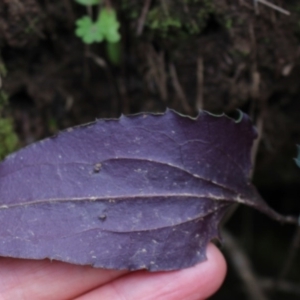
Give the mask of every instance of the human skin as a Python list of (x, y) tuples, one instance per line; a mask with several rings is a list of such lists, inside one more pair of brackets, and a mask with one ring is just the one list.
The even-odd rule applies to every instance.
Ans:
[(205, 299), (214, 293), (219, 288), (223, 281), (226, 273), (226, 264), (223, 256), (216, 246), (209, 244), (207, 251), (207, 260), (190, 268), (176, 271), (160, 272), (134, 271), (136, 272), (106, 270), (102, 269), (97, 269), (87, 266), (80, 266), (54, 261), (44, 260), (38, 261), (7, 258), (0, 258), (0, 300), (64, 300), (68, 299), (85, 300), (176, 300), (198, 300)]

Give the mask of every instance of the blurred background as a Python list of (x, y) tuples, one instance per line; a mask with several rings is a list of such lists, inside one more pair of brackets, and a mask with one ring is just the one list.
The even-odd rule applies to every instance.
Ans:
[[(300, 0), (151, 0), (0, 0), (0, 159), (19, 148), (53, 134), (65, 128), (92, 121), (98, 118), (116, 118), (122, 114), (129, 114), (141, 112), (163, 112), (167, 106), (187, 115), (195, 116), (200, 108), (216, 113), (224, 112), (229, 114), (239, 109), (249, 114), (257, 128), (259, 136), (253, 149), (254, 172), (252, 180), (268, 204), (282, 214), (300, 215), (300, 170), (294, 163), (300, 138)], [(227, 220), (221, 247), (229, 263), (229, 272), (223, 287), (212, 299), (248, 299), (252, 300), (275, 299), (300, 299), (300, 230), (291, 225), (282, 225), (246, 207), (238, 207)]]

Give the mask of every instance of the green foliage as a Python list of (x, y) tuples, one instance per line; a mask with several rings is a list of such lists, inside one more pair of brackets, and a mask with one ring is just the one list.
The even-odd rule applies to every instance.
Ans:
[(141, 11), (141, 7), (135, 3), (129, 0), (122, 0), (120, 4), (120, 9), (125, 12), (126, 12), (126, 17), (132, 20), (135, 20), (139, 18)]
[(8, 104), (8, 96), (5, 92), (1, 91), (0, 92), (0, 115), (1, 113), (2, 112), (4, 107)]
[(5, 92), (1, 91), (0, 92), (0, 160), (4, 158), (7, 155), (17, 149), (18, 144), (18, 140), (17, 136), (14, 131), (13, 124), (12, 120), (9, 118), (3, 118), (2, 115), (5, 107), (8, 103), (8, 96)]
[(118, 31), (120, 25), (117, 19), (115, 10), (103, 8), (100, 13), (99, 17), (97, 21), (104, 37), (108, 42), (113, 43), (120, 41), (120, 35)]
[(210, 0), (199, 1), (195, 0), (187, 0), (183, 1), (172, 1), (163, 3), (159, 1), (148, 13), (145, 25), (156, 33), (164, 37), (173, 38), (188, 37), (199, 34), (206, 26), (209, 16), (215, 12), (215, 9), (212, 1)]
[(51, 133), (55, 133), (59, 130), (57, 122), (57, 120), (53, 117), (48, 120), (48, 124), (47, 124), (49, 129)]
[(156, 7), (149, 12), (148, 17), (149, 22), (148, 24), (150, 28), (155, 30), (160, 29), (158, 30), (166, 31), (170, 28), (173, 27), (177, 28), (181, 28), (182, 25), (180, 20), (177, 16), (173, 16), (167, 15), (158, 7)]
[(14, 132), (13, 123), (11, 119), (7, 118), (0, 118), (0, 159), (2, 159), (8, 154), (16, 150), (18, 143), (18, 139), (15, 133)]
[(85, 16), (81, 18), (76, 21), (77, 28), (75, 32), (76, 35), (81, 38), (84, 43), (89, 44), (96, 42), (101, 42), (105, 40), (111, 43), (117, 43), (120, 39), (120, 35), (118, 31), (120, 25), (117, 19), (115, 10), (111, 9), (103, 8), (100, 13), (96, 21), (94, 23), (89, 16)]
[(76, 35), (81, 38), (84, 43), (87, 44), (91, 44), (95, 42), (99, 42), (103, 41), (103, 36), (101, 32), (101, 30), (98, 23), (97, 22), (93, 22), (89, 16), (83, 16), (83, 17), (77, 20), (76, 23), (77, 28), (75, 32)]
[(5, 77), (7, 74), (7, 70), (4, 63), (3, 63), (1, 59), (0, 60), (0, 76)]
[(228, 18), (225, 20), (225, 27), (228, 31), (229, 30), (232, 28), (233, 24), (232, 19)]
[(295, 158), (295, 161), (298, 167), (300, 168), (300, 145), (297, 145), (298, 155), (297, 153), (297, 158)]
[(109, 59), (111, 63), (117, 66), (118, 65), (120, 65), (121, 57), (121, 45), (119, 42), (115, 43), (111, 43), (109, 42), (107, 43), (106, 44), (106, 51)]
[(102, 1), (100, 0), (75, 0), (75, 2), (79, 3), (79, 4), (87, 6), (92, 5), (96, 5), (100, 3)]

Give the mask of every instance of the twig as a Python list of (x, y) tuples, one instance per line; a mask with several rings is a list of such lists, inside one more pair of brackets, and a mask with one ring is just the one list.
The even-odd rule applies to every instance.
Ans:
[(169, 7), (169, 0), (161, 0), (160, 2), (163, 10), (166, 16), (167, 16), (171, 15), (169, 13), (168, 5)]
[(193, 25), (193, 27), (194, 25), (196, 29), (198, 26), (196, 22), (192, 16), (192, 13), (191, 15), (189, 7), (186, 2), (186, 1), (183, 0), (182, 3), (184, 11), (188, 16), (190, 21)]
[(204, 70), (203, 59), (200, 55), (197, 60), (197, 97), (196, 102), (197, 110), (199, 110), (203, 109), (203, 94)]
[[(298, 283), (293, 283), (283, 280), (281, 280), (276, 283), (277, 290), (279, 290), (282, 292), (284, 292), (296, 295), (296, 296), (300, 296), (300, 287)], [(259, 281), (262, 288), (269, 291), (274, 289), (274, 280), (271, 278), (261, 278)]]
[(185, 94), (181, 85), (178, 78), (176, 69), (173, 63), (170, 63), (169, 67), (170, 71), (170, 76), (177, 96), (180, 101), (183, 108), (186, 113), (190, 113), (192, 112)]
[(258, 2), (267, 6), (282, 13), (286, 15), (290, 15), (291, 13), (288, 11), (268, 1), (264, 0), (254, 0), (254, 2)]
[(292, 264), (300, 247), (300, 227), (298, 226), (293, 238), (293, 240), (291, 244), (288, 252), (287, 257), (284, 264), (282, 269), (278, 277), (278, 280), (276, 284), (280, 281), (285, 277), (286, 277), (290, 270), (292, 266)]
[(148, 49), (148, 53), (147, 58), (149, 69), (149, 74), (150, 78), (154, 81), (158, 90), (160, 96), (163, 101), (166, 102), (168, 98), (167, 79), (167, 77), (165, 69), (165, 63), (164, 52), (157, 53), (151, 45)]
[(259, 97), (260, 78), (260, 74), (256, 69), (256, 62), (255, 62), (253, 67), (252, 74), (252, 81), (251, 92), (253, 100), (257, 100)]
[(251, 178), (253, 177), (254, 169), (256, 161), (257, 154), (259, 147), (259, 145), (262, 139), (263, 133), (263, 128), (264, 124), (262, 115), (260, 114), (257, 119), (256, 124), (258, 135), (253, 144), (253, 146), (251, 152), (251, 158), (252, 166), (253, 166), (251, 170), (250, 177)]
[(258, 0), (253, 0), (254, 9), (256, 14), (258, 15), (259, 13)]
[(267, 297), (265, 296), (253, 271), (249, 260), (245, 253), (242, 250), (238, 244), (233, 236), (227, 231), (223, 230), (222, 234), (224, 238), (224, 244), (226, 251), (230, 258), (237, 272), (240, 276), (244, 283), (245, 287), (247, 291), (248, 298), (252, 300), (267, 300)]
[(86, 7), (87, 11), (88, 14), (91, 19), (93, 18), (92, 11), (92, 6), (91, 5), (87, 5)]
[[(247, 3), (243, 0), (239, 0), (239, 3), (240, 5), (252, 10), (253, 10), (253, 7), (249, 4)], [(252, 0), (255, 2), (257, 2), (257, 0)], [(254, 4), (255, 6), (255, 3)]]
[(100, 57), (89, 51), (87, 51), (85, 55), (90, 58), (92, 58), (92, 59), (98, 66), (102, 68), (106, 68), (107, 66), (107, 64), (105, 60)]
[(84, 55), (87, 57), (92, 59), (95, 63), (97, 65), (105, 70), (106, 74), (109, 83), (111, 94), (115, 97), (113, 97), (111, 102), (112, 110), (110, 111), (117, 112), (121, 112), (120, 105), (117, 105), (121, 103), (120, 98), (121, 98), (120, 94), (119, 87), (113, 75), (111, 70), (105, 60), (93, 53), (89, 51)]
[(144, 5), (140, 16), (138, 21), (137, 28), (137, 33), (136, 31), (137, 36), (140, 36), (142, 34), (146, 18), (148, 12), (151, 4), (151, 0), (146, 0), (144, 3)]
[(236, 84), (238, 79), (239, 79), (242, 73), (245, 69), (246, 68), (246, 64), (245, 63), (241, 63), (241, 65), (240, 63), (236, 69), (233, 79), (233, 84)]
[(125, 113), (125, 115), (130, 113), (130, 103), (127, 91), (125, 82), (124, 77), (120, 77), (117, 81), (118, 87), (119, 89), (122, 102), (122, 108), (121, 110), (124, 115)]
[(240, 205), (239, 203), (236, 203), (232, 204), (228, 210), (225, 215), (222, 219), (220, 224), (220, 228), (222, 228), (231, 218), (239, 207)]
[(86, 86), (89, 83), (90, 79), (90, 69), (88, 61), (88, 55), (90, 51), (90, 46), (86, 44), (84, 46), (84, 55), (83, 60), (84, 58), (83, 65), (83, 81)]

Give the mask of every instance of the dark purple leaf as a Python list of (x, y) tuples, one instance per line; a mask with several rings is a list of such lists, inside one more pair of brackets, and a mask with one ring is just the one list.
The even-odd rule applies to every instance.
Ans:
[(99, 120), (94, 123), (66, 130), (55, 137), (38, 142), (11, 155), (0, 165), (0, 256), (37, 259), (49, 258), (77, 264), (114, 269), (128, 269), (133, 270), (145, 268), (153, 271), (185, 268), (205, 259), (205, 249), (211, 239), (218, 236), (218, 225), (227, 208), (234, 202), (244, 203), (257, 208), (275, 218), (281, 220), (280, 216), (268, 208), (249, 181), (248, 176), (250, 169), (250, 149), (256, 134), (247, 116), (241, 114), (241, 120), (237, 122), (225, 116), (218, 117), (203, 112), (195, 119), (182, 116), (169, 109), (164, 115), (143, 114), (127, 117), (123, 116), (118, 120)]

